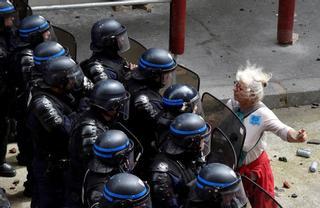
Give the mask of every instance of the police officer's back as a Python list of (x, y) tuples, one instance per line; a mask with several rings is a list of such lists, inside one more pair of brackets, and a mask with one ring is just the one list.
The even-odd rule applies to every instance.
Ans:
[(114, 19), (103, 19), (98, 21), (92, 26), (91, 33), (91, 41), (90, 48), (93, 52), (91, 57), (81, 63), (81, 65), (86, 76), (94, 83), (100, 80), (108, 78), (117, 80), (123, 82), (126, 74), (130, 69), (129, 64), (119, 54), (128, 50), (130, 46), (128, 37), (126, 27), (122, 25)]
[(27, 125), (32, 134), (32, 138), (34, 142), (34, 154), (33, 171), (36, 185), (32, 197), (32, 202), (41, 207), (61, 207), (64, 201), (64, 186), (63, 188), (65, 170), (68, 165), (68, 146), (73, 116), (72, 102), (74, 101), (73, 97), (71, 93), (80, 87), (83, 79), (83, 74), (78, 65), (70, 57), (58, 57), (47, 62), (43, 72), (43, 83), (33, 89), (33, 96), (28, 110)]
[(151, 167), (151, 185), (153, 202), (154, 207), (179, 207), (184, 204), (189, 190), (188, 185), (196, 176), (196, 175), (205, 162), (204, 157), (208, 154), (211, 132), (211, 127), (205, 122), (201, 116), (190, 113), (184, 113), (175, 118), (170, 127), (170, 133), (168, 138), (161, 148), (161, 153), (157, 155)]

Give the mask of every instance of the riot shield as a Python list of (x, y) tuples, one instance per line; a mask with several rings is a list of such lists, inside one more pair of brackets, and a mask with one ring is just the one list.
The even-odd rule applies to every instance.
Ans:
[(261, 187), (253, 181), (247, 177), (245, 176), (241, 176), (245, 191), (248, 198), (251, 206), (247, 206), (249, 207), (256, 208), (282, 208), (282, 206), (268, 193)]
[(135, 40), (131, 38), (129, 38), (130, 45), (130, 49), (127, 51), (121, 54), (122, 57), (126, 59), (129, 63), (138, 64), (139, 59), (143, 52), (147, 50), (142, 44)]
[(199, 91), (200, 85), (200, 78), (198, 74), (187, 68), (181, 65), (178, 65), (175, 71), (175, 83), (187, 84), (192, 86), (193, 87), (198, 91)]
[(76, 62), (77, 54), (77, 44), (74, 36), (69, 32), (59, 27), (55, 26), (52, 25), (55, 35), (57, 39), (57, 42), (61, 44), (61, 45), (69, 50), (69, 53), (73, 60), (74, 59)]
[(134, 143), (134, 155), (135, 161), (134, 159), (135, 165), (136, 165), (141, 157), (143, 153), (144, 150), (142, 145), (136, 136), (126, 127), (121, 123), (119, 122), (114, 122), (110, 127), (110, 129), (115, 129), (123, 131)]
[(202, 97), (202, 103), (203, 109), (205, 116), (206, 121), (211, 124), (212, 128), (219, 128), (225, 134), (232, 144), (236, 154), (237, 160), (238, 162), (239, 160), (243, 145), (246, 134), (246, 130), (245, 127), (238, 117), (234, 113), (231, 109), (230, 109), (223, 103), (212, 95), (206, 92)]
[(237, 160), (234, 148), (230, 141), (224, 133), (219, 128), (215, 128), (212, 132), (211, 141), (211, 151), (209, 155), (206, 158), (207, 163), (221, 163), (226, 165), (233, 169), (235, 169), (237, 164)]

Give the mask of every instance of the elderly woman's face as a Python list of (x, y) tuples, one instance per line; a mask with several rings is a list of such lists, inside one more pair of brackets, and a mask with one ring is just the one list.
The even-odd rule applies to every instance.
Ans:
[(235, 81), (233, 90), (234, 94), (234, 99), (238, 101), (240, 103), (249, 102), (251, 100), (250, 95), (250, 91), (246, 85), (240, 81)]

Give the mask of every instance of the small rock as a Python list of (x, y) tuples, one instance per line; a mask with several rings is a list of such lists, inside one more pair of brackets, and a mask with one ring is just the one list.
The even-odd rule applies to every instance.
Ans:
[(320, 58), (317, 58), (316, 61), (320, 61)]
[(240, 8), (240, 11), (244, 11), (244, 8)]
[(81, 17), (79, 16), (75, 16), (76, 19), (79, 19)]
[(278, 156), (276, 155), (272, 156), (276, 158)]
[(291, 195), (292, 198), (297, 198), (298, 196), (298, 195), (294, 193), (294, 194)]
[(290, 189), (291, 186), (290, 185), (287, 181), (284, 181), (283, 184), (283, 188)]
[(14, 180), (12, 184), (16, 186), (19, 184), (20, 180), (16, 179), (17, 180)]
[(279, 157), (279, 159), (278, 160), (283, 162), (287, 162), (287, 158), (285, 157)]
[(275, 51), (277, 50), (272, 50), (273, 53), (277, 52)]
[(303, 165), (302, 161), (300, 164), (301, 165)]
[(9, 153), (13, 154), (17, 152), (17, 149), (14, 147), (10, 149), (9, 152)]

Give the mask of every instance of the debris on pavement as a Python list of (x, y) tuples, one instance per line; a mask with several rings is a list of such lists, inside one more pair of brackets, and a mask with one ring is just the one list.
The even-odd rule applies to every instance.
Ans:
[(307, 141), (307, 144), (315, 144), (319, 145), (320, 143), (320, 139), (311, 139)]
[(309, 169), (309, 171), (313, 173), (317, 171), (318, 165), (317, 161), (313, 161), (310, 166)]
[(290, 196), (293, 198), (297, 198), (298, 196), (298, 195), (294, 193)]
[(284, 181), (283, 184), (283, 188), (290, 189), (291, 186), (288, 181)]
[(311, 150), (308, 149), (298, 148), (296, 152), (296, 155), (299, 156), (307, 158), (309, 158), (311, 154)]
[(283, 162), (287, 162), (287, 158), (285, 157), (279, 157), (279, 159), (278, 160)]

